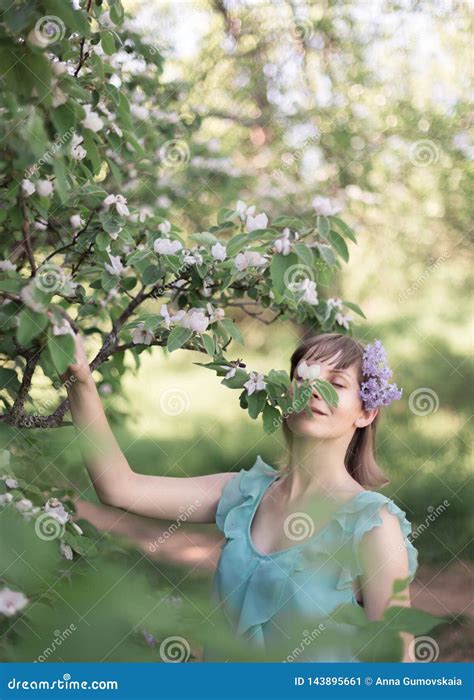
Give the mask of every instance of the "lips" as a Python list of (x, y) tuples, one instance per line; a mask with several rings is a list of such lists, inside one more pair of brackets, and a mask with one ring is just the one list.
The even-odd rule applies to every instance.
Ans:
[(311, 408), (311, 411), (316, 415), (323, 415), (323, 416), (327, 415), (327, 414), (320, 410), (315, 408)]

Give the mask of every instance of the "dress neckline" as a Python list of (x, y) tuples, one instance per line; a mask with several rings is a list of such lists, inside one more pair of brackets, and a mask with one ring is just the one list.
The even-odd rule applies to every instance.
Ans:
[(277, 550), (267, 553), (260, 552), (255, 546), (252, 539), (251, 532), (252, 525), (256, 515), (259, 506), (265, 494), (276, 480), (283, 476), (278, 472), (272, 476), (270, 481), (258, 496), (255, 504), (251, 512), (247, 528), (247, 539), (252, 550), (256, 555), (263, 559), (274, 558), (290, 552), (294, 550), (298, 550), (312, 540), (316, 539), (329, 528), (335, 517), (341, 513), (345, 508), (363, 494), (369, 492), (365, 490), (358, 492), (344, 503), (332, 513), (327, 523), (318, 531), (306, 539), (302, 542), (287, 548)]

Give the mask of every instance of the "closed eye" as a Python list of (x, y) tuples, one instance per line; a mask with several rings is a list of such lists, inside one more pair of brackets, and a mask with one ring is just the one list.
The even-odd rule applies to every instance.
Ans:
[(341, 388), (344, 388), (344, 385), (343, 385), (333, 382), (333, 385)]

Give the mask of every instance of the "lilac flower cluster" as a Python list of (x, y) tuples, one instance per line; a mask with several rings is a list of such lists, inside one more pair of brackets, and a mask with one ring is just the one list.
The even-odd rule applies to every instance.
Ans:
[(388, 380), (392, 377), (392, 371), (389, 367), (385, 350), (380, 340), (375, 340), (374, 343), (367, 345), (364, 351), (363, 358), (362, 372), (366, 380), (362, 382), (359, 394), (364, 403), (364, 407), (368, 410), (374, 409), (384, 405), (388, 405), (394, 400), (400, 399), (402, 394), (402, 389), (399, 389), (395, 383), (390, 384)]

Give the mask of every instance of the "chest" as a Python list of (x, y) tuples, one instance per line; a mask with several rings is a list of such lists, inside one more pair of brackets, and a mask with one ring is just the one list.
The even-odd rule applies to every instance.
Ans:
[[(249, 528), (249, 534), (252, 546), (262, 554), (268, 554), (294, 547), (304, 542), (322, 530), (327, 525), (331, 518), (331, 509), (325, 510), (324, 517), (316, 520), (313, 514), (311, 516), (302, 509), (295, 511), (282, 508), (275, 500), (270, 501), (264, 497), (251, 517)], [(353, 593), (358, 603), (363, 605), (360, 577), (352, 582)], [(332, 512), (338, 509), (333, 508)]]

